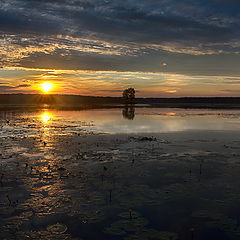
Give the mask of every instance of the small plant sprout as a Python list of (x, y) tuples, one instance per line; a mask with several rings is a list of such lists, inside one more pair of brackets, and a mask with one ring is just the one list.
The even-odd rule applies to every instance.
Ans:
[(194, 238), (194, 234), (195, 230), (194, 228), (190, 228), (189, 230), (191, 233), (191, 240), (195, 239)]
[(132, 220), (132, 209), (130, 209), (128, 210), (129, 214), (129, 219)]
[(2, 173), (1, 175), (0, 182), (4, 181), (3, 180), (4, 174)]
[(12, 204), (12, 202), (9, 196), (9, 194), (6, 195), (6, 196), (8, 200), (9, 204), (10, 207)]
[(201, 176), (202, 173), (202, 170), (203, 160), (201, 160), (199, 168), (199, 172)]
[(133, 149), (132, 151), (132, 165), (133, 165), (135, 161)]
[(110, 189), (109, 192), (109, 202), (112, 202), (112, 189)]

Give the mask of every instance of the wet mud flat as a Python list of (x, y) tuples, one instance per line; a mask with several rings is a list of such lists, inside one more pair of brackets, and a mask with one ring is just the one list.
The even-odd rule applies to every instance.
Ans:
[(150, 134), (98, 134), (83, 132), (67, 135), (47, 135), (43, 134), (11, 136), (0, 137), (0, 239), (45, 239), (118, 240), (153, 239), (167, 240), (184, 239), (240, 239), (240, 139), (239, 132), (229, 131), (189, 131), (185, 132)]

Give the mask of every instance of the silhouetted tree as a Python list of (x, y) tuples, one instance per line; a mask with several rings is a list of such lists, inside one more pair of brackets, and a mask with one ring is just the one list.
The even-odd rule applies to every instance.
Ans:
[(135, 89), (133, 88), (129, 88), (124, 90), (122, 95), (124, 99), (128, 102), (133, 102), (133, 101), (135, 98)]

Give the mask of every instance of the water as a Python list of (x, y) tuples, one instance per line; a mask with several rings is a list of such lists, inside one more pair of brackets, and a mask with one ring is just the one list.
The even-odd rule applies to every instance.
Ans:
[[(126, 109), (103, 109), (79, 111), (60, 111), (43, 109), (35, 112), (0, 112), (0, 119), (2, 122), (2, 126), (0, 130), (1, 136), (11, 135), (15, 136), (25, 134), (36, 134), (40, 131), (45, 128), (51, 129), (51, 134), (69, 134), (83, 130), (88, 131), (92, 131), (96, 133), (157, 133), (182, 131), (199, 130), (240, 130), (240, 110), (185, 110), (177, 109), (141, 108), (133, 109), (130, 108)], [(6, 124), (5, 120), (10, 121)]]
[(240, 110), (195, 110), (173, 109), (130, 108), (126, 109), (104, 109), (77, 111), (60, 111), (43, 109), (33, 112), (0, 111), (0, 239), (41, 239), (124, 240), (149, 239), (172, 240), (176, 239), (185, 240), (239, 239), (240, 233), (239, 221), (240, 205), (240, 149), (239, 145), (240, 141)]

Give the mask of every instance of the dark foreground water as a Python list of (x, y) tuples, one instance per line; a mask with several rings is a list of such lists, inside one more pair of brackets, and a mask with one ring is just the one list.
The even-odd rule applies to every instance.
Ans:
[(74, 111), (52, 111), (45, 109), (34, 112), (0, 112), (0, 239), (71, 239), (94, 240), (176, 240), (185, 240), (240, 239), (240, 130), (240, 111), (161, 109), (128, 109)]

